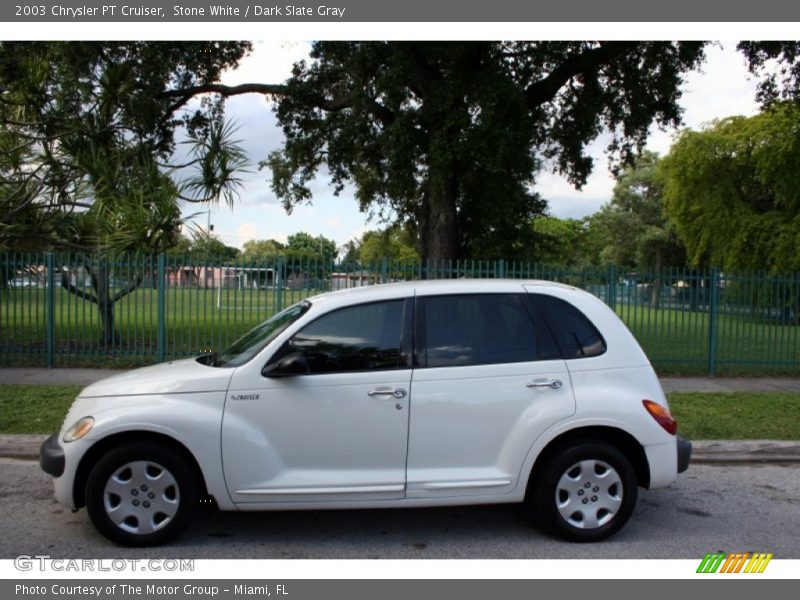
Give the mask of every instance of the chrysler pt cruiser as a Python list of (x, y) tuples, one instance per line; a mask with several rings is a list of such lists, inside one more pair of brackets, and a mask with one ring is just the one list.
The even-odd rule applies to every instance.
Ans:
[(270, 318), (218, 353), (138, 369), (91, 384), (75, 399), (61, 430), (42, 444), (40, 466), (54, 478), (56, 500), (72, 509), (85, 507), (92, 522), (103, 535), (122, 545), (150, 545), (168, 542), (186, 528), (198, 503), (213, 499), (221, 510), (276, 510), (438, 506), (520, 502), (542, 528), (569, 541), (599, 541), (621, 529), (635, 508), (638, 487), (654, 489), (670, 484), (688, 465), (692, 445), (680, 436), (653, 368), (632, 335), (612, 310), (590, 293), (551, 282), (508, 280), (453, 280), (386, 284), (322, 294), (294, 304)]

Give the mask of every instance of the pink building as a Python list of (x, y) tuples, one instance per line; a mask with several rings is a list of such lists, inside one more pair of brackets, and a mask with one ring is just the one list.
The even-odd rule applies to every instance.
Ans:
[(167, 274), (167, 285), (171, 287), (231, 288), (240, 289), (263, 289), (273, 287), (276, 283), (274, 269), (268, 268), (254, 267), (197, 265), (199, 266), (183, 266), (171, 269)]

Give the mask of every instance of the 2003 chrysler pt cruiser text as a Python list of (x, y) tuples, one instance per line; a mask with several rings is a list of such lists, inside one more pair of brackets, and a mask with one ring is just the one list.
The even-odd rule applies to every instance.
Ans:
[(212, 496), (221, 510), (257, 510), (402, 507), (521, 502), (543, 528), (572, 541), (598, 541), (618, 531), (632, 515), (639, 487), (656, 488), (668, 485), (688, 466), (691, 444), (676, 435), (677, 426), (649, 361), (617, 315), (593, 295), (564, 285), (540, 281), (460, 280), (399, 283), (352, 289), (315, 296), (279, 312), (221, 352), (139, 369), (89, 385), (75, 400), (60, 431), (42, 445), (40, 466), (54, 478), (56, 499), (70, 508), (86, 507), (95, 527), (113, 541), (127, 545), (159, 544), (172, 539), (186, 527), (199, 500)]

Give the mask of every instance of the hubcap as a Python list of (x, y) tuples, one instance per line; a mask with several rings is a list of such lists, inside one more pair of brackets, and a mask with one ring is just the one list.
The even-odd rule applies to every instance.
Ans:
[(623, 487), (619, 473), (608, 464), (599, 460), (589, 459), (575, 463), (562, 474), (556, 487), (555, 498), (560, 515), (572, 526), (583, 529), (592, 529), (602, 526), (610, 521), (618, 511), (622, 503)]
[(115, 471), (107, 481), (104, 491), (103, 500), (106, 513), (115, 525), (124, 531), (134, 534), (148, 534), (162, 529), (176, 516), (180, 502), (180, 494), (178, 485), (172, 474), (162, 466), (152, 461), (136, 461), (125, 464)]

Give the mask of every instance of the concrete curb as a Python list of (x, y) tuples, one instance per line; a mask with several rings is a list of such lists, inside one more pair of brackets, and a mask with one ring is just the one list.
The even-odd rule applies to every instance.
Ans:
[[(699, 440), (692, 442), (693, 450), (691, 462), (695, 464), (746, 464), (761, 463), (800, 464), (800, 441), (750, 440)], [(48, 436), (37, 434), (2, 434), (0, 438), (0, 458), (6, 458), (22, 460), (38, 460), (40, 446)]]
[(738, 440), (734, 441), (716, 440), (699, 440), (693, 442), (693, 449), (692, 462), (710, 464), (751, 463), (800, 463), (800, 442), (796, 441), (760, 440)]
[(0, 458), (8, 458), (29, 460), (38, 459), (39, 455), (39, 448), (49, 435), (31, 434), (4, 434), (0, 436)]

